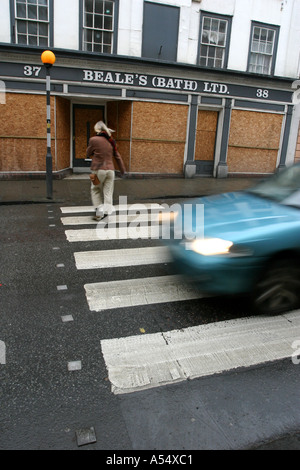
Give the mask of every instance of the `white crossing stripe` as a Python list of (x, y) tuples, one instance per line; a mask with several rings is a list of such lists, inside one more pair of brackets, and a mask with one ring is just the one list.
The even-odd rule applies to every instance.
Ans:
[(62, 213), (66, 214), (69, 213), (81, 213), (90, 212), (94, 213), (95, 212), (95, 208), (92, 206), (72, 206), (70, 207), (60, 207)]
[(294, 351), (292, 345), (295, 340), (299, 339), (300, 311), (295, 311), (288, 314), (272, 317), (252, 317), (215, 323), (161, 333), (141, 335), (114, 339), (101, 340), (101, 345), (113, 393), (118, 394), (127, 393), (218, 373), (242, 367), (247, 367), (285, 358), (291, 357)]
[(194, 299), (198, 299), (202, 297), (197, 290), (193, 289), (191, 285), (187, 284), (180, 275), (170, 275), (168, 276), (152, 277), (132, 279), (87, 284), (84, 286), (90, 310), (98, 312), (109, 309), (129, 307), (134, 306), (187, 300)]
[(167, 263), (172, 261), (168, 250), (166, 247), (156, 247), (134, 248), (118, 250), (107, 250), (91, 251), (75, 252), (74, 254), (77, 270), (85, 269), (90, 269), (107, 268), (153, 264)]
[(0, 341), (0, 364), (6, 364), (6, 346), (4, 342), (2, 341)]
[(104, 227), (100, 225), (96, 228), (90, 229), (82, 229), (66, 230), (65, 232), (68, 242), (82, 242), (102, 240), (136, 239), (158, 239), (160, 235), (161, 230), (159, 225), (143, 226), (112, 227)]
[(160, 217), (159, 213), (153, 213), (147, 214), (141, 214), (129, 215), (125, 214), (117, 215), (113, 214), (106, 217), (100, 221), (93, 220), (92, 216), (80, 216), (72, 217), (70, 216), (61, 218), (61, 222), (65, 225), (89, 225), (93, 224), (97, 225), (98, 223), (103, 226), (107, 224), (118, 223), (138, 223), (159, 222)]
[[(156, 210), (165, 208), (161, 205), (156, 203), (147, 203), (143, 204), (139, 203), (134, 203), (130, 205), (128, 204), (123, 204), (114, 206), (114, 210), (119, 212), (126, 211), (130, 212), (134, 211), (135, 212), (139, 210), (141, 211), (146, 210)], [(69, 207), (61, 207), (61, 212), (65, 214), (70, 213), (81, 213), (90, 212), (94, 213), (96, 209), (92, 206), (71, 206)]]

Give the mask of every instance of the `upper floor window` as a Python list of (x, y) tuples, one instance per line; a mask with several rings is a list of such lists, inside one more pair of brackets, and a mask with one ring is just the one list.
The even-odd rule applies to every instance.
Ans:
[(84, 0), (83, 5), (84, 10), (83, 13), (83, 50), (87, 51), (103, 53), (112, 53), (113, 51), (114, 28), (115, 6), (115, 2), (111, 0)]
[(49, 47), (49, 0), (15, 0), (15, 42), (18, 44)]
[(253, 22), (252, 25), (248, 66), (248, 71), (254, 73), (271, 75), (274, 71), (275, 61), (277, 48), (279, 27), (261, 24)]
[(143, 21), (142, 44), (142, 57), (177, 62), (177, 51), (180, 14), (180, 8), (176, 6), (156, 3), (154, 2), (144, 1)]
[(199, 53), (199, 65), (216, 68), (223, 68), (227, 67), (228, 56), (231, 25), (231, 18), (229, 17), (219, 16), (206, 13), (202, 13), (200, 30)]

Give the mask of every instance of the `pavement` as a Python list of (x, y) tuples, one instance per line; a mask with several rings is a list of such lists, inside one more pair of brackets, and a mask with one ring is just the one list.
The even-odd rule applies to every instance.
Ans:
[[(258, 178), (240, 178), (234, 177), (219, 179), (208, 177), (199, 177), (188, 179), (177, 177), (145, 177), (141, 178), (133, 177), (127, 177), (123, 178), (116, 178), (115, 182), (114, 201), (117, 203), (119, 196), (127, 196), (128, 203), (156, 199), (158, 200), (188, 198), (225, 192), (241, 190), (253, 185), (258, 181)], [(46, 183), (45, 179), (28, 179), (14, 180), (0, 180), (0, 204), (41, 203), (50, 202), (47, 198)], [(89, 174), (74, 174), (63, 179), (53, 180), (53, 189), (51, 202), (56, 203), (75, 205), (85, 204), (90, 202), (90, 185)]]
[[(126, 177), (124, 178), (116, 178), (114, 196), (114, 201), (117, 205), (119, 196), (127, 196), (129, 203), (157, 200), (161, 202), (195, 197), (245, 189), (257, 183), (258, 178), (243, 178), (231, 177), (224, 179), (219, 179), (207, 177), (196, 177), (192, 179), (188, 179), (177, 177)], [(0, 205), (21, 204), (33, 204), (54, 203), (65, 205), (90, 205), (90, 186), (89, 173), (86, 174), (76, 174), (57, 180), (53, 179), (53, 196), (50, 201), (46, 196), (46, 179), (40, 179), (0, 180)], [(278, 400), (274, 405), (281, 409), (286, 420), (286, 424), (279, 435), (272, 434), (272, 438), (265, 440), (251, 449), (256, 450), (300, 450), (300, 436), (298, 422), (294, 421), (291, 409), (282, 408), (284, 403), (288, 403), (294, 389), (296, 379), (290, 381), (290, 376), (284, 380), (280, 378), (283, 373), (296, 374), (295, 369), (285, 365), (280, 375), (278, 370), (280, 366), (275, 364), (275, 381), (272, 386), (266, 384), (266, 394), (270, 388), (275, 387), (274, 383), (285, 384), (286, 390), (278, 395)], [(251, 387), (241, 393), (241, 399), (247, 402), (247, 393), (250, 404)], [(255, 417), (255, 409), (248, 412)], [(258, 422), (254, 418), (254, 423)]]

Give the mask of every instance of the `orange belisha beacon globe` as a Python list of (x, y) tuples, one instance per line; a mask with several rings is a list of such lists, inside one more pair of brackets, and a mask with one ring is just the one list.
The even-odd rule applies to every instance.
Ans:
[(46, 65), (53, 65), (55, 63), (56, 59), (56, 58), (53, 52), (49, 50), (47, 50), (42, 53), (41, 58), (42, 62)]

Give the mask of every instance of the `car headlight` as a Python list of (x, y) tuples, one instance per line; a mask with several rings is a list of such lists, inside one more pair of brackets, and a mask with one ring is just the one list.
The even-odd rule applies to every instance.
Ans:
[(195, 252), (205, 256), (209, 256), (216, 255), (225, 254), (229, 252), (229, 250), (233, 244), (233, 242), (217, 238), (204, 238), (202, 239), (196, 239), (186, 244), (186, 248), (195, 251)]
[(235, 244), (231, 241), (226, 240), (217, 238), (197, 238), (189, 242), (185, 242), (185, 248), (193, 251), (204, 256), (208, 256), (225, 255), (232, 257), (237, 257), (250, 256), (253, 254), (253, 250), (245, 246)]

